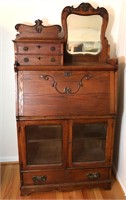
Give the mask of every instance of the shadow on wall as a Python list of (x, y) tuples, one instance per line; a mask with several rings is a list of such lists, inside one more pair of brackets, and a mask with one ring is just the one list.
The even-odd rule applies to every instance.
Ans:
[(120, 144), (121, 132), (122, 119), (124, 110), (124, 71), (126, 63), (125, 62), (125, 58), (123, 57), (119, 57), (118, 60), (119, 60), (119, 64), (118, 79), (118, 93), (117, 97), (118, 95), (117, 102), (117, 116), (115, 132), (114, 150), (114, 154), (113, 158), (114, 166), (117, 172), (118, 170), (119, 153)]

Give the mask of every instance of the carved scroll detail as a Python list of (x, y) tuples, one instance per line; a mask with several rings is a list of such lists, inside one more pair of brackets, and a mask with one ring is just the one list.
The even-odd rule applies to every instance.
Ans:
[(91, 4), (87, 3), (81, 3), (78, 7), (74, 8), (73, 6), (66, 6), (63, 11), (64, 13), (65, 11), (67, 16), (68, 15), (72, 13), (78, 14), (76, 13), (81, 12), (82, 15), (82, 13), (85, 14), (83, 13), (88, 14), (90, 15), (90, 13), (95, 14), (93, 15), (97, 14), (101, 15), (103, 18), (105, 14), (106, 15), (108, 16), (108, 12), (107, 11), (104, 7), (100, 7), (94, 8)]
[(54, 76), (48, 75), (42, 74), (44, 75), (42, 75), (39, 77), (47, 81), (50, 80), (52, 81), (52, 87), (54, 87), (56, 91), (60, 94), (66, 94), (70, 95), (78, 93), (78, 92), (83, 85), (83, 80), (88, 80), (92, 78), (92, 75), (84, 75), (80, 80), (77, 85), (78, 85), (77, 89), (74, 91), (72, 91), (72, 88), (68, 86), (65, 87), (63, 91), (60, 91), (58, 88), (58, 84), (53, 77)]

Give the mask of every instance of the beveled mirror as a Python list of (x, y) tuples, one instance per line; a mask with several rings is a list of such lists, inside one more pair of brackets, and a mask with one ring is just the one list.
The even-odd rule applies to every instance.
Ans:
[(107, 56), (108, 50), (108, 43), (106, 38), (105, 37), (105, 33), (108, 21), (108, 13), (106, 9), (102, 7), (100, 8), (93, 8), (91, 4), (87, 3), (81, 3), (78, 7), (74, 8), (73, 6), (68, 6), (63, 9), (62, 14), (62, 23), (64, 34), (66, 45), (65, 50), (66, 48), (66, 55), (67, 53), (69, 57), (76, 57), (76, 60), (80, 59), (83, 60), (82, 57), (87, 56), (92, 56), (94, 60), (105, 60)]
[(73, 54), (90, 54), (94, 55), (98, 54), (101, 50), (102, 46), (101, 41), (101, 34), (102, 20), (101, 16), (97, 15), (93, 16), (94, 15), (88, 16), (82, 16), (74, 14), (72, 14), (67, 17), (68, 36), (67, 39), (67, 49), (68, 53)]

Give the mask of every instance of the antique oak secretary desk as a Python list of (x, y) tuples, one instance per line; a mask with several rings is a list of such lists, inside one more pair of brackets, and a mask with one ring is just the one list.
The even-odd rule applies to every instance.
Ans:
[(62, 23), (62, 28), (60, 25), (44, 26), (41, 20), (36, 20), (33, 26), (18, 23), (15, 27), (18, 32), (14, 41), (15, 55), (16, 93), (16, 104), (17, 128), (19, 155), (20, 170), (21, 190), (22, 195), (37, 191), (44, 191), (58, 189), (58, 190), (75, 189), (83, 187), (102, 187), (106, 189), (111, 189), (111, 177), (112, 159), (116, 110), (116, 96), (117, 63), (117, 59), (110, 59), (108, 42), (105, 36), (108, 20), (108, 12), (104, 7), (94, 9), (89, 3), (81, 3), (78, 7), (68, 6), (63, 9), (61, 17)]

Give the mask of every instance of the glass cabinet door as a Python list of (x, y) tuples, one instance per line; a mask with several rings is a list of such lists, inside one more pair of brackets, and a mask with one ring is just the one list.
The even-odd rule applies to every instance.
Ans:
[(52, 164), (57, 164), (61, 163), (62, 142), (62, 129), (61, 125), (29, 125), (25, 127), (26, 139), (27, 164), (29, 165)]
[[(42, 121), (38, 122), (32, 121), (21, 122), (22, 134), (23, 134), (21, 138), (22, 142), (21, 141), (22, 148), (24, 152), (23, 152), (22, 156), (25, 157), (24, 163), (24, 167), (34, 167), (39, 165), (40, 166), (60, 166), (65, 165), (65, 158), (66, 150), (65, 143), (67, 137), (66, 132), (66, 127), (65, 122), (59, 121), (55, 121), (51, 120), (53, 121)], [(22, 137), (23, 138), (25, 139), (23, 141)]]
[(104, 161), (105, 159), (106, 149), (106, 145), (107, 127), (107, 123), (98, 123), (94, 122), (96, 123), (73, 123), (72, 130), (72, 162), (89, 162)]

